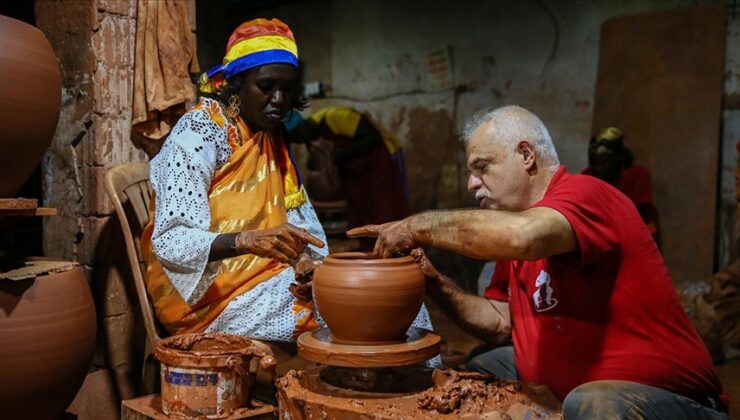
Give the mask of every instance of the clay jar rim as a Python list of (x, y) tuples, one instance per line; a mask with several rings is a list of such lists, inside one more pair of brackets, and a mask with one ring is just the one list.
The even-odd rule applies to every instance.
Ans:
[[(161, 340), (156, 347), (155, 356), (161, 363), (172, 366), (189, 367), (226, 367), (234, 356), (243, 358), (262, 357), (270, 355), (271, 351), (267, 345), (251, 338), (240, 336), (218, 333), (192, 333), (173, 336)], [(193, 337), (191, 345), (198, 341), (211, 340), (222, 343), (228, 340), (241, 341), (245, 345), (233, 349), (208, 351), (193, 351), (170, 347), (175, 342), (183, 340), (187, 341), (189, 337)], [(235, 348), (240, 344), (234, 343)]]
[(329, 254), (324, 261), (340, 265), (356, 265), (360, 264), (364, 266), (377, 267), (401, 265), (405, 265), (409, 263), (414, 263), (414, 259), (410, 256), (406, 256), (389, 258), (380, 258), (376, 257), (370, 252), (341, 252), (337, 253)]

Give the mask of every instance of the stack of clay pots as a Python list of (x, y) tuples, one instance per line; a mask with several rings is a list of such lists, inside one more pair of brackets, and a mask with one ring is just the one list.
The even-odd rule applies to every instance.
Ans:
[[(84, 272), (79, 266), (67, 263), (66, 268), (23, 280), (0, 279), (0, 417), (4, 419), (59, 419), (76, 394), (88, 370), (94, 346), (96, 328), (94, 303)], [(37, 166), (52, 139), (59, 115), (61, 99), (61, 79), (58, 62), (49, 42), (41, 31), (31, 25), (0, 15), (0, 171), (0, 198), (12, 198)]]

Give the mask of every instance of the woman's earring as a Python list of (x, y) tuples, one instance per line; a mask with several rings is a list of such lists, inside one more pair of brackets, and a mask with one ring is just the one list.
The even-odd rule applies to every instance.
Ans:
[(233, 119), (236, 119), (240, 112), (240, 105), (241, 103), (239, 95), (232, 95), (229, 99), (229, 103), (226, 112), (229, 117)]

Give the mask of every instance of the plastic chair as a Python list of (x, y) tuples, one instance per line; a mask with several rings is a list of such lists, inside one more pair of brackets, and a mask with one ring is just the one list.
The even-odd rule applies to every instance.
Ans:
[(137, 295), (142, 318), (146, 331), (147, 338), (145, 343), (141, 382), (143, 394), (147, 395), (156, 392), (157, 382), (159, 378), (159, 365), (153, 354), (157, 344), (161, 339), (160, 331), (164, 331), (159, 326), (145, 286), (144, 277), (146, 270), (140, 247), (140, 238), (143, 230), (149, 220), (149, 208), (152, 195), (152, 189), (149, 180), (149, 168), (148, 163), (131, 163), (117, 166), (108, 170), (105, 175), (105, 183), (106, 189), (112, 201), (122, 229)]

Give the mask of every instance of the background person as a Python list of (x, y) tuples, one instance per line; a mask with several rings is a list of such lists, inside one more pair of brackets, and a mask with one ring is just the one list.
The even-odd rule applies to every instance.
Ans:
[(626, 195), (635, 204), (649, 231), (659, 244), (659, 230), (657, 210), (653, 203), (653, 199), (650, 173), (647, 169), (633, 163), (633, 156), (630, 150), (624, 146), (622, 133), (617, 127), (610, 127), (601, 131), (589, 141), (588, 156), (589, 167), (582, 173), (594, 176), (614, 186)]
[[(350, 228), (368, 224), (383, 223), (405, 217), (409, 214), (409, 195), (401, 146), (399, 141), (396, 137), (373, 121), (369, 116), (351, 108), (342, 106), (324, 107), (306, 119), (301, 119), (298, 113), (293, 114), (293, 121), (288, 121), (288, 136), (291, 141), (307, 144), (312, 159), (308, 164), (324, 169), (328, 176), (324, 179), (330, 179), (332, 167), (321, 162), (332, 163), (337, 169), (337, 173), (342, 185), (342, 193), (347, 202), (347, 219)], [(331, 160), (324, 159), (326, 155), (332, 156)]]

